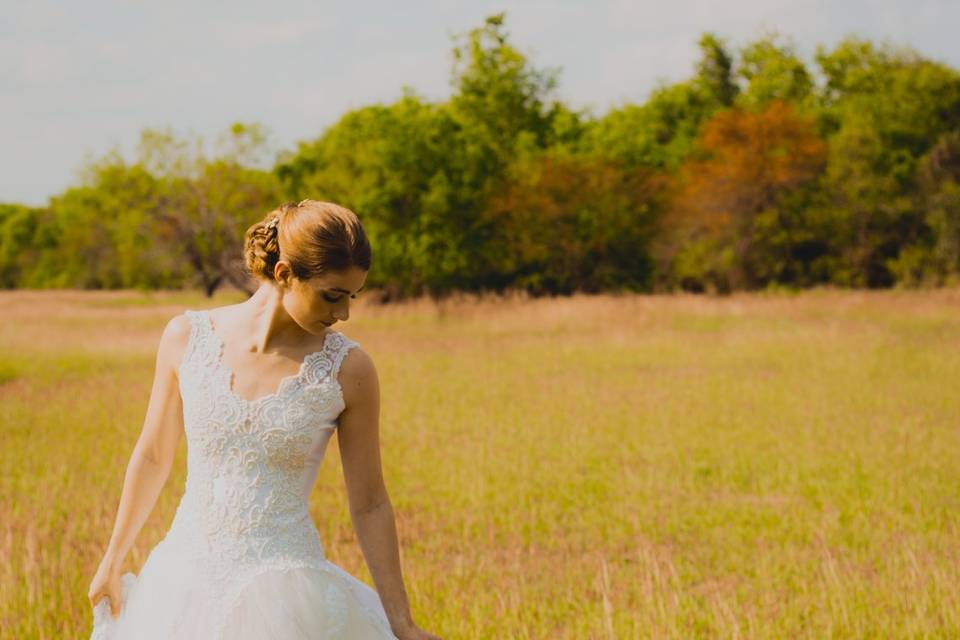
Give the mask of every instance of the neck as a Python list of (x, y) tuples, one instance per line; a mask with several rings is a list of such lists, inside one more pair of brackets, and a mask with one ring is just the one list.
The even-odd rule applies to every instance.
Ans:
[(245, 347), (247, 351), (264, 353), (270, 345), (276, 343), (279, 336), (281, 342), (295, 343), (303, 338), (306, 334), (288, 315), (282, 304), (283, 294), (281, 288), (274, 283), (266, 282), (261, 283), (256, 292), (243, 304), (246, 308), (244, 333), (247, 337)]

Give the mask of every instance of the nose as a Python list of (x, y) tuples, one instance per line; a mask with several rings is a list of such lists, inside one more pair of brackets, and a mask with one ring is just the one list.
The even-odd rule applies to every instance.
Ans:
[(346, 321), (349, 317), (349, 312), (348, 303), (336, 306), (333, 315), (340, 321)]

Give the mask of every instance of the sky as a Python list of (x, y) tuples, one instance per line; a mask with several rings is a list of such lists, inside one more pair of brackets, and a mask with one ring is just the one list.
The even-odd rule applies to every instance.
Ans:
[(297, 141), (314, 139), (350, 109), (398, 99), (406, 85), (428, 100), (443, 100), (449, 96), (452, 38), (482, 24), (486, 16), (505, 11), (509, 41), (528, 57), (534, 67), (560, 69), (558, 96), (573, 107), (600, 115), (627, 102), (642, 103), (658, 83), (680, 81), (690, 76), (698, 56), (697, 39), (708, 30), (725, 39), (733, 52), (772, 29), (793, 40), (799, 54), (811, 64), (817, 44), (832, 48), (846, 35), (911, 47), (927, 57), (960, 68), (960, 0), (726, 0), (613, 1), (437, 2), (218, 1), (0, 0), (0, 201), (39, 205), (80, 181), (80, 168), (116, 147), (131, 157), (142, 129), (171, 127), (178, 135), (198, 134), (211, 141), (233, 122), (259, 122), (268, 129), (272, 150), (295, 149)]

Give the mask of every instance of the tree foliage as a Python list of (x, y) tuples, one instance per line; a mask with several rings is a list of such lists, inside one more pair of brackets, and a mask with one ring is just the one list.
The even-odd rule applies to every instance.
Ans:
[[(707, 124), (699, 142), (698, 153), (683, 166), (677, 178), (677, 192), (671, 210), (670, 227), (678, 264), (675, 272), (681, 284), (694, 289), (713, 288), (720, 290), (751, 289), (779, 279), (790, 257), (790, 238), (778, 237), (794, 226), (794, 215), (787, 198), (818, 175), (824, 167), (825, 145), (816, 135), (814, 121), (795, 115), (795, 109), (787, 102), (775, 100), (758, 113), (732, 108), (719, 113)], [(720, 261), (704, 260), (704, 246), (711, 248), (708, 253), (718, 257)]]
[(804, 60), (789, 37), (773, 31), (735, 48), (710, 31), (697, 39), (698, 56), (687, 78), (660, 82), (641, 104), (620, 104), (599, 115), (564, 104), (557, 96), (560, 70), (540, 68), (512, 42), (502, 12), (452, 40), (449, 99), (431, 102), (406, 86), (397, 101), (354, 108), (324, 130), (273, 156), (263, 127), (239, 123), (227, 128), (211, 152), (202, 139), (146, 129), (133, 160), (113, 151), (87, 165), (78, 184), (51, 198), (46, 207), (0, 205), (0, 287), (200, 287), (210, 293), (225, 284), (250, 290), (240, 257), (244, 229), (282, 201), (315, 198), (339, 202), (359, 213), (374, 247), (374, 267), (367, 281), (388, 299), (414, 295), (522, 288), (539, 295), (580, 291), (729, 290), (825, 284), (858, 287), (938, 285), (959, 278), (960, 262), (960, 73), (911, 49), (848, 37)]

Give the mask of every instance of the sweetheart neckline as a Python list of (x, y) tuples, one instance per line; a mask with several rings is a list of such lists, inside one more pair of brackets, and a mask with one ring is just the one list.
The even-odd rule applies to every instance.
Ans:
[(275, 391), (251, 400), (239, 395), (232, 386), (235, 381), (235, 372), (226, 365), (223, 356), (225, 348), (225, 343), (214, 327), (209, 310), (204, 310), (203, 315), (206, 321), (206, 326), (209, 332), (217, 343), (216, 363), (227, 375), (226, 387), (229, 394), (234, 398), (247, 406), (256, 406), (267, 400), (281, 396), (287, 386), (301, 379), (306, 371), (308, 363), (326, 352), (330, 336), (337, 332), (331, 329), (325, 334), (323, 344), (320, 350), (309, 353), (302, 359), (296, 373), (282, 377)]

